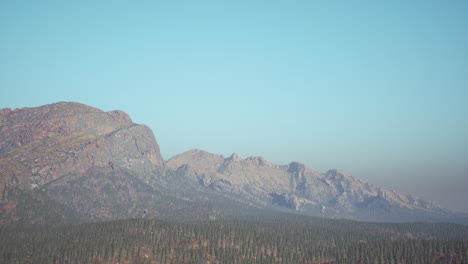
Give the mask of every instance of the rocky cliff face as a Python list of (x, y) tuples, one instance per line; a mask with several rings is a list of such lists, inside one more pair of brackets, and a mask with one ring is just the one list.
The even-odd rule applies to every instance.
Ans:
[(128, 115), (121, 111), (104, 112), (98, 109), (77, 103), (60, 103), (32, 108), (25, 108), (12, 110), (3, 108), (0, 112), (0, 174), (5, 184), (18, 184), (25, 188), (35, 188), (68, 174), (83, 174), (92, 167), (121, 167), (144, 173), (152, 173), (155, 167), (163, 165), (164, 161), (159, 152), (159, 148), (150, 129), (146, 126), (134, 124)]
[(166, 162), (168, 166), (174, 168), (181, 166), (193, 173), (185, 173), (186, 177), (198, 182), (206, 187), (233, 197), (241, 197), (261, 206), (267, 206), (273, 204), (307, 214), (370, 220), (380, 220), (395, 221), (408, 219), (408, 215), (418, 216), (410, 219), (421, 220), (427, 215), (438, 216), (444, 216), (448, 211), (427, 201), (412, 196), (400, 194), (394, 191), (384, 190), (371, 185), (338, 170), (332, 170), (322, 173), (307, 168), (304, 164), (293, 162), (288, 165), (278, 165), (271, 163), (260, 157), (250, 157), (243, 160), (235, 154), (227, 158), (195, 149), (175, 156)]
[[(17, 204), (22, 204), (12, 194), (18, 190), (27, 191), (37, 190), (45, 195), (43, 201), (50, 199), (59, 203), (70, 209), (74, 205), (81, 204), (83, 213), (94, 218), (108, 219), (123, 217), (125, 212), (136, 211), (127, 215), (141, 214), (136, 208), (137, 192), (128, 177), (122, 177), (123, 172), (129, 172), (141, 178), (153, 175), (157, 169), (165, 164), (159, 152), (159, 147), (150, 128), (133, 123), (129, 116), (121, 111), (104, 112), (92, 107), (77, 103), (61, 102), (34, 108), (10, 109), (0, 109), (0, 191), (1, 203), (0, 216), (17, 214)], [(129, 183), (126, 189), (113, 190), (108, 188), (109, 181), (97, 180), (96, 175), (104, 175)], [(126, 196), (129, 200), (118, 213), (104, 214), (100, 212)], [(84, 177), (83, 182), (88, 185), (69, 188), (68, 184)], [(91, 185), (96, 192), (85, 197), (85, 192)], [(84, 199), (71, 201), (66, 198), (72, 194)], [(68, 175), (74, 181), (63, 182), (62, 178)], [(116, 196), (120, 198), (113, 201), (104, 198)], [(38, 192), (32, 192), (28, 194), (37, 198)], [(61, 196), (57, 190), (66, 190), (70, 193), (63, 192)], [(133, 197), (127, 195), (133, 189)], [(107, 204), (96, 201), (107, 200)], [(23, 208), (28, 208), (27, 204), (23, 203)]]

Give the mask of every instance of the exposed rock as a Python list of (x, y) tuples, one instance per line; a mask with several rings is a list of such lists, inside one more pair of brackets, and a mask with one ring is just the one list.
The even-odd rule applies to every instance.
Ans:
[(282, 194), (276, 193), (271, 193), (270, 195), (272, 198), (272, 202), (281, 206), (296, 210), (299, 210), (301, 206), (307, 204), (312, 203), (306, 199), (300, 198), (295, 195), (287, 193), (280, 193)]
[(242, 159), (235, 153), (233, 153), (228, 159), (232, 161), (238, 161)]
[(291, 173), (302, 174), (308, 172), (313, 172), (303, 164), (298, 162), (291, 162), (288, 166), (288, 172)]
[(176, 155), (171, 159), (166, 162), (169, 167), (176, 168), (185, 164), (190, 164), (190, 167), (195, 170), (203, 170), (216, 171), (219, 167), (224, 161), (224, 157), (220, 155), (216, 155), (202, 150), (197, 149), (193, 149), (188, 151), (181, 154)]
[[(197, 176), (188, 176), (192, 173), (186, 173), (186, 177), (194, 179), (203, 186), (225, 194), (248, 194), (260, 203), (267, 200), (277, 205), (315, 215), (319, 214), (327, 216), (371, 220), (412, 219), (423, 219), (423, 215), (441, 216), (450, 212), (430, 202), (414, 197), (375, 187), (343, 172), (335, 169), (322, 173), (307, 168), (304, 164), (293, 162), (288, 165), (276, 165), (260, 157), (251, 157), (243, 159), (234, 154), (227, 158), (200, 150), (193, 150), (175, 156), (166, 163), (171, 167), (176, 168), (182, 164), (186, 164), (193, 170), (192, 174)], [(420, 218), (412, 217), (416, 215)]]
[(129, 116), (121, 111), (105, 112), (83, 104), (63, 102), (39, 107), (16, 109), (0, 109), (0, 225), (25, 219), (30, 223), (40, 223), (61, 217), (65, 219), (88, 218), (103, 220), (133, 217), (152, 217), (187, 216), (193, 219), (204, 215), (219, 216), (220, 212), (206, 205), (215, 205), (226, 210), (217, 198), (232, 201), (257, 208), (291, 209), (305, 214), (379, 221), (421, 221), (427, 218), (444, 220), (451, 215), (449, 211), (419, 198), (375, 187), (339, 170), (330, 170), (324, 173), (316, 172), (297, 162), (293, 162), (288, 165), (276, 165), (261, 157), (250, 157), (243, 159), (234, 153), (228, 158), (198, 149), (194, 149), (175, 156), (166, 163), (161, 157), (158, 146), (150, 129), (143, 125), (134, 124)]
[(146, 126), (134, 124), (126, 113), (119, 111), (104, 112), (92, 107), (77, 103), (62, 102), (33, 108), (24, 108), (14, 111), (5, 108), (0, 111), (2, 119), (0, 127), (0, 175), (3, 182), (20, 185), (26, 188), (35, 188), (68, 174), (83, 174), (91, 167), (121, 167), (133, 170), (140, 173), (152, 173), (155, 167), (164, 165), (164, 161), (159, 152), (159, 148), (150, 129)]
[(0, 115), (7, 115), (11, 113), (13, 111), (9, 108), (3, 108), (5, 109), (0, 109)]
[[(161, 218), (202, 219), (214, 213), (210, 208), (193, 202), (177, 193), (172, 189), (168, 190), (161, 186), (164, 176), (173, 174), (166, 166), (159, 152), (159, 148), (150, 129), (143, 125), (134, 124), (129, 116), (121, 111), (104, 112), (98, 109), (81, 104), (63, 102), (39, 107), (14, 110), (4, 109), (0, 111), (0, 195), (0, 225), (25, 222), (29, 223), (68, 222), (83, 219), (104, 220), (141, 217), (143, 211), (145, 218)], [(193, 175), (192, 170), (186, 165), (186, 174)]]
[(212, 182), (208, 185), (209, 187), (215, 190), (224, 192), (233, 190), (233, 185), (229, 180), (223, 179), (219, 179)]

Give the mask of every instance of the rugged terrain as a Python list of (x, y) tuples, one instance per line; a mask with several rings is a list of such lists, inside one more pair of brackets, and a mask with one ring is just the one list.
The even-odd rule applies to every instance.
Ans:
[(247, 200), (252, 204), (264, 207), (273, 204), (304, 214), (341, 218), (342, 217), (364, 220), (383, 221), (418, 220), (427, 220), (427, 217), (440, 220), (450, 215), (450, 211), (442, 208), (430, 202), (411, 195), (405, 195), (373, 186), (343, 172), (335, 169), (322, 173), (307, 168), (304, 164), (293, 162), (287, 165), (277, 165), (270, 162), (261, 157), (250, 157), (243, 159), (234, 154), (226, 158), (197, 149), (186, 152), (175, 156), (166, 162), (168, 166), (174, 168), (185, 166), (187, 171), (186, 176), (201, 185), (226, 195), (234, 199)]
[(66, 174), (83, 174), (93, 167), (123, 167), (139, 173), (152, 173), (155, 167), (163, 165), (164, 161), (159, 152), (159, 148), (150, 129), (146, 126), (134, 124), (128, 115), (121, 111), (104, 112), (95, 108), (76, 103), (58, 103), (34, 108), (25, 108), (12, 110), (3, 108), (0, 112), (0, 159), (2, 180), (5, 180), (7, 184), (14, 183), (31, 189), (57, 179)]
[[(146, 216), (163, 218), (171, 216), (184, 214), (191, 211), (180, 208), (197, 208), (192, 202), (178, 199), (171, 193), (163, 194), (147, 181), (165, 173), (164, 168), (165, 163), (160, 154), (158, 145), (151, 130), (143, 125), (134, 124), (128, 115), (121, 111), (104, 112), (98, 109), (78, 103), (62, 102), (33, 108), (5, 109), (0, 110), (0, 179), (1, 183), (0, 224), (19, 221), (34, 223), (46, 222), (55, 211), (56, 219), (96, 219), (105, 220)], [(46, 212), (44, 208), (55, 208)]]
[(229, 216), (253, 215), (260, 209), (284, 211), (308, 215), (378, 221), (448, 221), (463, 222), (467, 218), (460, 218), (449, 211), (424, 200), (373, 186), (338, 170), (330, 170), (321, 174), (296, 161), (286, 165), (276, 165), (260, 157), (241, 158), (234, 154), (227, 158), (196, 149), (175, 156), (166, 162), (161, 157), (158, 145), (151, 130), (146, 126), (133, 123), (129, 116), (121, 111), (104, 112), (98, 109), (78, 103), (59, 102), (54, 104), (31, 108), (0, 110), (0, 226), (12, 223), (43, 223), (52, 221), (67, 222), (86, 220), (106, 220), (132, 218), (152, 218), (185, 220), (200, 219), (216, 219)]

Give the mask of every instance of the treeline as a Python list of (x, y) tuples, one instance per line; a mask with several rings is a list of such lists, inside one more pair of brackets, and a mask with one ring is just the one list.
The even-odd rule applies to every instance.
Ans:
[(181, 223), (139, 219), (74, 225), (50, 226), (12, 226), (0, 230), (0, 263), (159, 263), (293, 263), (414, 263), (468, 263), (468, 229), (464, 226), (448, 224), (386, 224), (366, 223), (343, 220), (334, 220), (305, 217), (280, 218)]

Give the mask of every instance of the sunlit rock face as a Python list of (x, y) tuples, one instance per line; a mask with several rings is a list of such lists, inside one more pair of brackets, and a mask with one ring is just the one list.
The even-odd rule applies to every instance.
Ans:
[(302, 213), (332, 217), (341, 217), (357, 219), (390, 220), (406, 219), (407, 215), (423, 215), (430, 214), (440, 216), (450, 212), (429, 202), (412, 196), (400, 194), (394, 191), (380, 189), (343, 172), (335, 169), (322, 173), (313, 170), (298, 162), (292, 162), (287, 165), (277, 165), (270, 162), (261, 157), (250, 157), (243, 159), (234, 154), (227, 158), (198, 149), (194, 149), (173, 157), (167, 161), (167, 165), (175, 169), (184, 168), (183, 176), (208, 188), (236, 199), (244, 199), (262, 206), (274, 205), (290, 209)]
[(165, 163), (159, 152), (159, 147), (151, 130), (147, 126), (135, 124), (127, 114), (121, 111), (105, 112), (83, 104), (66, 102), (62, 102), (33, 108), (11, 109), (0, 109), (0, 227), (5, 224), (18, 222), (37, 223), (66, 220), (87, 219), (104, 220), (139, 217), (146, 209), (148, 217), (162, 217), (175, 206), (174, 201), (167, 198), (164, 204), (156, 202), (164, 197), (146, 182), (155, 179), (158, 170), (164, 168)]
[(92, 167), (119, 167), (126, 168), (143, 173), (151, 173), (155, 167), (164, 165), (164, 161), (159, 152), (159, 147), (150, 129), (143, 125), (134, 124), (128, 115), (121, 111), (115, 111), (105, 112), (95, 108), (77, 103), (62, 102), (33, 108), (12, 109), (0, 109), (0, 175), (5, 182), (32, 188), (42, 185), (68, 174), (83, 174)]

